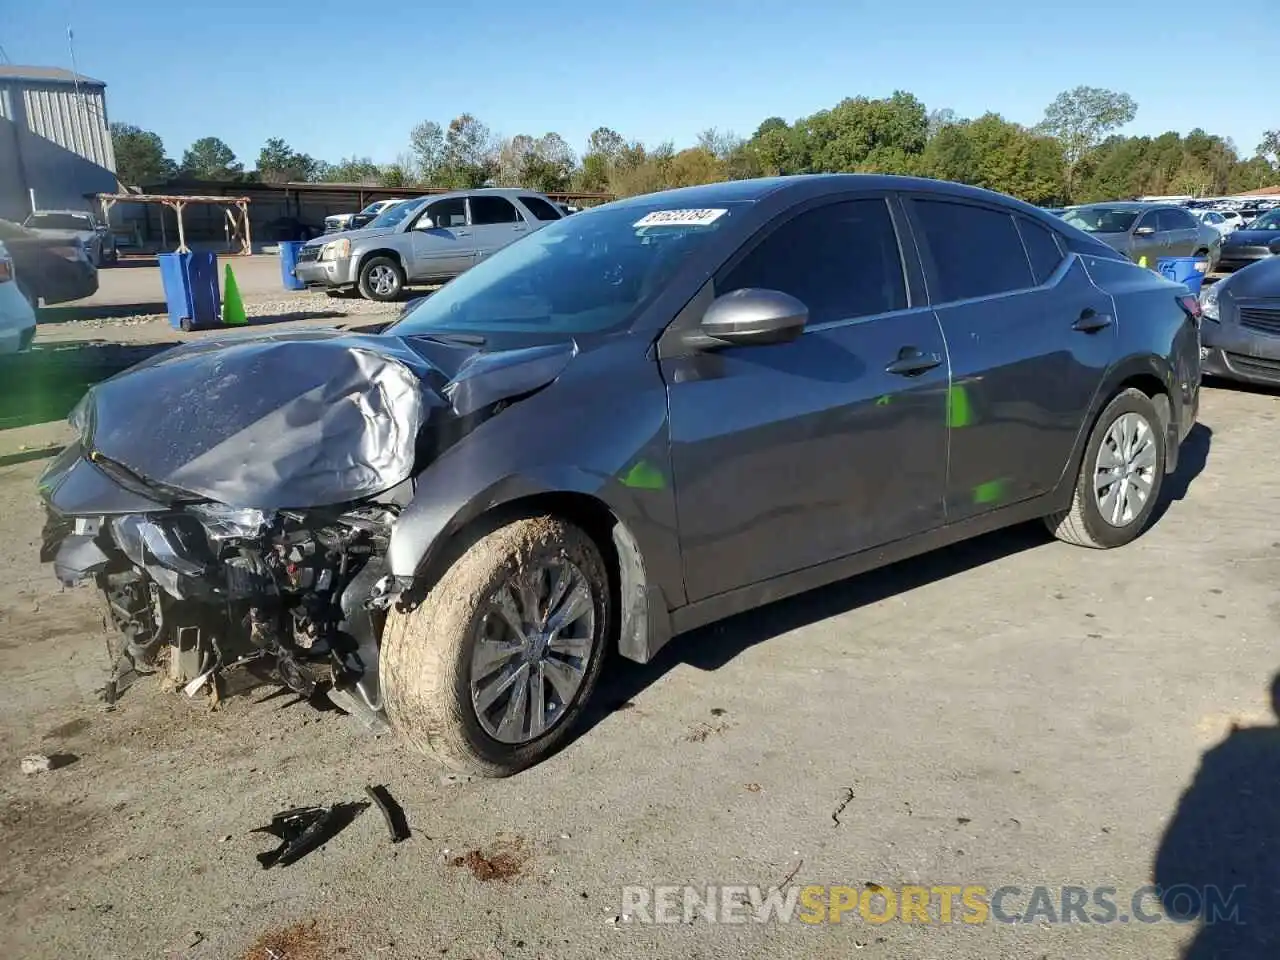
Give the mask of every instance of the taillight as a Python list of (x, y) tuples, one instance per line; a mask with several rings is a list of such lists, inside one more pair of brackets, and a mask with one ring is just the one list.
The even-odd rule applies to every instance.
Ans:
[(1179, 297), (1179, 302), (1188, 315), (1198, 323), (1202, 316), (1202, 309), (1199, 300), (1194, 296)]
[(0, 258), (0, 282), (12, 281), (14, 273), (12, 261), (4, 258)]

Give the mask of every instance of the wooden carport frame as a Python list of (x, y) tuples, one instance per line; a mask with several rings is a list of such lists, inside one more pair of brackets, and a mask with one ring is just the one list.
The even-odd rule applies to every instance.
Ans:
[[(128, 193), (106, 194), (95, 194), (102, 207), (104, 222), (109, 223), (109, 211), (116, 202), (126, 202), (163, 205), (175, 211), (179, 234), (179, 246), (175, 252), (180, 253), (190, 252), (185, 242), (183, 211), (188, 204), (209, 204), (227, 207), (226, 214), (232, 231), (241, 234), (241, 255), (249, 256), (252, 252), (248, 206), (251, 201), (249, 197), (233, 197), (133, 194)], [(161, 220), (162, 238), (164, 227), (162, 216)]]

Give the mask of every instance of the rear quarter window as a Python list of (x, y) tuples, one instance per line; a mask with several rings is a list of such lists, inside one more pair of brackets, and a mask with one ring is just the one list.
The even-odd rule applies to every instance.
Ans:
[(1034, 281), (1038, 285), (1044, 284), (1056, 270), (1064, 257), (1055, 231), (1024, 217), (1018, 217), (1017, 222), (1031, 267)]
[(538, 197), (532, 196), (521, 196), (520, 201), (538, 220), (543, 221), (557, 220), (562, 218), (561, 214), (551, 203)]
[(928, 253), (926, 267), (930, 269), (930, 298), (935, 304), (995, 295), (1029, 288), (1035, 285), (1026, 253), (1012, 213), (948, 200), (915, 198), (911, 201), (912, 211)]

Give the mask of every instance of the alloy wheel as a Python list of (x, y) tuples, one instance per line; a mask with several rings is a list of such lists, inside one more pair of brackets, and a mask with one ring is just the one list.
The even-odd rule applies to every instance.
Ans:
[(1096, 459), (1094, 474), (1094, 496), (1101, 516), (1112, 527), (1126, 527), (1142, 513), (1151, 496), (1155, 481), (1157, 445), (1151, 425), (1140, 413), (1126, 412), (1114, 421), (1105, 434)]
[(574, 701), (582, 685), (596, 642), (596, 601), (588, 578), (570, 561), (563, 559), (523, 570), (509, 578), (494, 592), (477, 626), (470, 676), (472, 705), (483, 730), (496, 740), (511, 744), (523, 744), (541, 736), (558, 724)]
[(395, 292), (397, 280), (394, 270), (390, 266), (382, 265), (376, 265), (369, 272), (369, 284), (372, 290), (379, 296), (389, 296)]

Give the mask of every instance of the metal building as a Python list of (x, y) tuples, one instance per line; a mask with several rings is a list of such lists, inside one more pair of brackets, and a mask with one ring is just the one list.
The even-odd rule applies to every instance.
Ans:
[(116, 191), (115, 162), (107, 115), (104, 83), (60, 68), (0, 65), (0, 218), (21, 221), (32, 209), (32, 200), (41, 209), (95, 209), (92, 194)]

